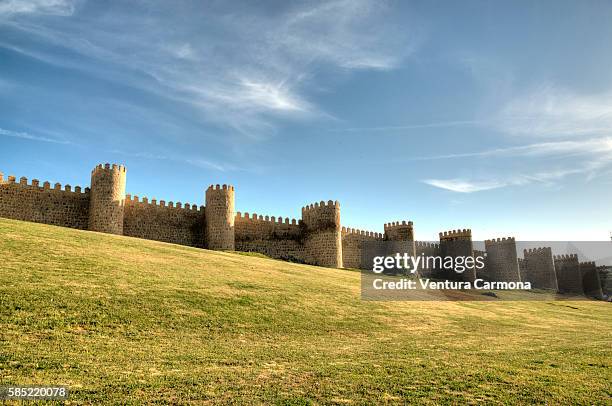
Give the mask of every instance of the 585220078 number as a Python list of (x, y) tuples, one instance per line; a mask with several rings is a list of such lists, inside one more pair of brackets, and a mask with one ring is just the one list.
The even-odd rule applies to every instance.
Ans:
[(69, 394), (69, 390), (66, 386), (24, 385), (18, 385), (14, 386), (4, 386), (0, 387), (0, 400), (26, 400), (59, 399), (67, 399)]

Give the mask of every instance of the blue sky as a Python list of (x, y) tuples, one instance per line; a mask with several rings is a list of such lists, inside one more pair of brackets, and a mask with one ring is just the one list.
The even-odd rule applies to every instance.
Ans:
[(436, 239), (438, 231), (471, 227), (476, 239), (511, 236), (524, 240), (607, 240), (612, 226), (612, 8), (610, 1), (491, 2), (487, 1), (389, 1), (350, 0), (319, 2), (154, 1), (102, 2), (82, 0), (0, 1), (0, 172), (87, 187), (91, 168), (102, 162), (124, 163), (128, 169), (128, 192), (141, 196), (201, 204), (208, 183), (230, 183), (236, 186), (236, 210), (299, 218), (302, 205), (321, 200), (340, 200), (343, 225), (380, 232), (385, 221), (414, 220), (417, 239)]

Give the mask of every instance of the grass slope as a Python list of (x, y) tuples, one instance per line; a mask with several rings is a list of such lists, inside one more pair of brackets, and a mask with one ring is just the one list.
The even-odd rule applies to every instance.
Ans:
[(71, 399), (80, 403), (109, 402), (125, 404), (147, 402), (225, 403), (230, 401), (301, 404), (316, 403), (348, 404), (410, 402), (438, 403), (457, 402), (459, 395), (469, 402), (508, 403), (546, 402), (556, 404), (609, 402), (611, 394), (612, 314), (610, 304), (591, 301), (561, 302), (367, 302), (360, 300), (359, 273), (294, 264), (252, 256), (202, 250), (149, 241), (0, 219), (0, 384), (64, 384), (73, 388)]

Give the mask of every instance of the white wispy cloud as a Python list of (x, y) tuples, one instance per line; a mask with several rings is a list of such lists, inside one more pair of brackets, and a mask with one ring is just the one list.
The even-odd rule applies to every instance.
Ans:
[(224, 163), (220, 163), (212, 160), (200, 158), (193, 158), (179, 157), (156, 153), (146, 152), (141, 151), (137, 152), (114, 149), (108, 152), (116, 154), (137, 158), (141, 158), (149, 160), (165, 161), (169, 161), (183, 163), (200, 168), (209, 169), (220, 172), (235, 171), (241, 169), (233, 165)]
[(76, 2), (72, 0), (5, 0), (0, 3), (0, 17), (3, 16), (19, 14), (40, 14), (62, 16), (68, 16), (73, 14), (75, 10)]
[[(536, 183), (552, 185), (570, 175), (584, 175), (587, 181), (609, 171), (612, 166), (612, 137), (603, 137), (583, 140), (547, 142), (514, 147), (494, 149), (470, 153), (441, 155), (414, 159), (418, 160), (437, 159), (452, 159), (480, 157), (505, 157), (515, 159), (522, 159), (535, 158), (539, 160), (543, 158), (551, 158), (553, 163), (547, 163), (552, 168), (519, 172), (503, 175), (488, 173), (486, 181), (462, 178), (442, 179), (426, 179), (422, 182), (438, 188), (461, 193), (470, 193), (510, 186), (521, 186)], [(527, 162), (523, 166), (528, 167)]]
[(423, 180), (423, 183), (439, 188), (460, 193), (469, 193), (494, 189), (505, 186), (505, 184), (497, 181), (474, 181), (466, 179), (454, 178), (452, 179), (429, 179)]
[(26, 132), (13, 131), (0, 128), (0, 136), (4, 136), (23, 139), (35, 141), (54, 143), (61, 144), (69, 144), (70, 142), (63, 140), (45, 137), (43, 136), (33, 135)]
[(27, 44), (4, 44), (26, 55), (33, 55), (40, 60), (86, 71), (147, 90), (161, 96), (193, 106), (206, 120), (256, 138), (273, 130), (277, 119), (327, 117), (312, 101), (310, 95), (323, 68), (338, 68), (342, 71), (394, 69), (414, 50), (416, 41), (406, 35), (406, 27), (388, 21), (393, 12), (382, 2), (371, 0), (339, 0), (324, 2), (308, 2), (301, 5), (285, 4), (280, 11), (266, 14), (248, 7), (234, 7), (224, 10), (220, 7), (203, 8), (194, 5), (178, 14), (170, 3), (153, 3), (145, 16), (131, 2), (115, 14), (110, 12), (100, 16), (75, 14), (80, 18), (68, 18), (59, 23), (29, 18), (29, 14), (46, 10), (70, 10), (70, 14), (75, 11), (74, 2), (48, 0), (49, 5), (42, 1), (28, 13), (11, 13), (11, 18), (0, 21), (5, 26), (26, 34), (41, 43), (68, 49), (82, 57), (57, 59), (45, 49)]
[(514, 174), (503, 177), (499, 177), (487, 180), (477, 180), (461, 178), (445, 179), (426, 179), (421, 182), (441, 189), (459, 193), (471, 193), (501, 188), (511, 186), (521, 186), (533, 183), (538, 183), (551, 186), (557, 181), (569, 175), (580, 174), (590, 172), (599, 169), (597, 164), (589, 164), (573, 169), (556, 169), (526, 174)]
[(415, 124), (392, 126), (364, 127), (340, 128), (327, 130), (331, 132), (389, 132), (415, 129), (436, 128), (461, 127), (462, 126), (475, 126), (487, 123), (485, 120), (457, 120), (455, 121), (442, 121), (436, 122)]
[(480, 151), (429, 156), (408, 158), (407, 160), (436, 160), (475, 157), (508, 157), (512, 156), (531, 157), (545, 156), (564, 157), (575, 155), (600, 155), (605, 156), (612, 153), (612, 137), (602, 137), (600, 138), (592, 138), (583, 140), (559, 141), (536, 143), (526, 145), (492, 149)]
[(493, 126), (502, 131), (514, 135), (521, 135), (547, 137), (570, 137), (608, 133), (612, 133), (612, 92), (608, 91), (596, 94), (581, 94), (549, 84), (544, 84), (519, 96), (515, 97), (505, 104), (493, 118)]

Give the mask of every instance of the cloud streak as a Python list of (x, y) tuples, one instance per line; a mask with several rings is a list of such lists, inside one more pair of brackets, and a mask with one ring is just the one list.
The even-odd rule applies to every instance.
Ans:
[(496, 115), (492, 124), (496, 128), (508, 134), (521, 136), (560, 137), (573, 137), (581, 135), (594, 135), (612, 132), (612, 92), (606, 92), (599, 94), (578, 94), (549, 84), (545, 84), (520, 96), (514, 98), (504, 105)]
[[(584, 174), (587, 180), (592, 179), (609, 169), (612, 164), (612, 137), (603, 137), (576, 141), (563, 141), (539, 143), (515, 147), (501, 148), (469, 153), (453, 154), (419, 158), (415, 158), (411, 160), (425, 160), (496, 157), (515, 158), (551, 158), (560, 162), (553, 169), (514, 174), (500, 177), (492, 180), (482, 181), (462, 178), (442, 179), (426, 179), (421, 182), (431, 186), (459, 193), (470, 193), (510, 186), (521, 186), (533, 183), (553, 184), (557, 181), (571, 175)], [(567, 161), (567, 157), (574, 157), (574, 161)]]
[(33, 135), (26, 132), (18, 132), (4, 129), (0, 128), (0, 136), (4, 136), (8, 137), (17, 138), (34, 141), (61, 144), (71, 144), (68, 141), (55, 139), (41, 136)]
[(5, 16), (9, 16), (17, 14), (39, 14), (61, 16), (69, 16), (73, 14), (75, 10), (75, 2), (70, 0), (6, 0), (2, 3), (0, 3), (0, 17)]
[[(301, 119), (327, 116), (311, 100), (312, 85), (321, 68), (336, 68), (343, 72), (363, 70), (388, 70), (397, 67), (415, 48), (415, 42), (405, 34), (405, 28), (389, 22), (390, 11), (384, 3), (371, 0), (340, 0), (284, 6), (279, 12), (267, 13), (247, 7), (195, 6), (178, 14), (173, 6), (164, 2), (151, 5), (146, 17), (129, 3), (115, 14), (98, 15), (75, 12), (74, 2), (54, 0), (32, 2), (11, 2), (5, 13), (9, 18), (0, 22), (4, 27), (23, 33), (42, 44), (67, 49), (79, 56), (57, 59), (33, 43), (5, 44), (18, 52), (34, 56), (39, 60), (79, 69), (152, 92), (159, 96), (191, 105), (207, 121), (255, 138), (274, 131), (278, 119)], [(79, 19), (68, 18), (58, 22), (29, 18), (35, 14), (70, 15), (74, 13)]]
[(486, 157), (541, 157), (546, 156), (563, 157), (586, 154), (595, 155), (604, 155), (612, 152), (612, 137), (603, 137), (583, 140), (571, 141), (560, 141), (537, 143), (520, 146), (492, 149), (481, 151), (419, 157), (408, 158), (408, 160), (417, 161), (452, 159), (475, 157), (483, 158)]

